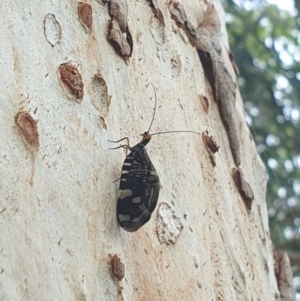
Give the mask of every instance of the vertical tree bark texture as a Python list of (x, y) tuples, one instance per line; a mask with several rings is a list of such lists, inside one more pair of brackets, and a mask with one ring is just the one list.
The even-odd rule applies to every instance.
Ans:
[[(279, 300), (265, 200), (266, 174), (245, 120), (241, 97), (237, 95), (234, 116), (238, 131), (243, 180), (236, 181), (232, 176), (235, 165), (226, 131), (209, 83), (206, 78), (196, 49), (184, 30), (172, 19), (170, 11), (174, 4), (168, 1), (111, 1), (109, 5), (98, 1), (4, 1), (1, 5), (0, 56), (1, 60), (0, 138), (0, 300), (126, 300), (130, 301), (179, 300)], [(126, 155), (124, 149), (108, 150), (113, 146), (108, 141), (128, 136), (132, 146), (140, 140), (140, 134), (148, 129), (153, 114), (154, 92), (149, 83), (154, 85), (157, 96), (156, 114), (151, 133), (169, 130), (191, 130), (201, 134), (181, 133), (154, 136), (146, 149), (160, 177), (161, 187), (158, 205), (149, 222), (136, 232), (128, 233), (118, 226), (116, 216), (116, 203), (121, 167)], [(189, 27), (197, 28), (203, 20), (207, 7), (206, 1), (182, 1)], [(213, 2), (221, 22), (221, 45), (224, 64), (235, 82), (234, 71), (226, 52), (228, 48), (222, 8), (218, 0)], [(254, 198), (251, 207), (245, 205), (240, 186), (239, 182), (252, 189)]]

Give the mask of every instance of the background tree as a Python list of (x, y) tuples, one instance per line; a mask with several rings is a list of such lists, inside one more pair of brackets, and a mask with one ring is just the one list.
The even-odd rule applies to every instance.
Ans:
[[(0, 300), (81, 300), (128, 300), (132, 301), (165, 300), (279, 300), (284, 294), (281, 285), (289, 265), (281, 265), (287, 260), (280, 260), (276, 279), (272, 246), (269, 234), (267, 210), (265, 199), (266, 179), (265, 168), (257, 152), (246, 122), (241, 97), (233, 99), (224, 83), (235, 81), (235, 73), (229, 56), (225, 28), (225, 15), (219, 1), (215, 1), (212, 15), (207, 14), (209, 4), (205, 1), (187, 1), (181, 4), (163, 1), (53, 1), (6, 1), (1, 1), (0, 38), (1, 44), (0, 147)], [(148, 223), (135, 232), (126, 232), (117, 224), (116, 205), (118, 197), (118, 181), (126, 153), (124, 149), (109, 150), (113, 145), (107, 141), (129, 136), (131, 146), (140, 141), (140, 134), (148, 129), (153, 115), (154, 93), (150, 83), (155, 87), (157, 98), (156, 115), (151, 129), (153, 133), (168, 130), (192, 130), (201, 134), (181, 133), (153, 137), (146, 149), (160, 177), (161, 189), (157, 207)], [(231, 121), (236, 123), (240, 160), (245, 182), (241, 181), (233, 170), (237, 168), (223, 121), (226, 116), (220, 116), (217, 100), (224, 106), (230, 99)], [(210, 54), (214, 64), (215, 87), (206, 79), (197, 51), (202, 45), (207, 59)], [(206, 39), (199, 40), (199, 23), (202, 36)], [(124, 192), (129, 196), (135, 187)], [(248, 195), (251, 186), (254, 197)], [(132, 200), (133, 205), (139, 202), (137, 198)], [(221, 114), (227, 110), (223, 106)]]
[(299, 133), (300, 103), (299, 99), (300, 91), (300, 57), (298, 11), (292, 12), (281, 10), (275, 5), (271, 5), (264, 1), (233, 1), (227, 0), (225, 5), (227, 13), (227, 21), (230, 44), (240, 71), (239, 85), (244, 99), (244, 106), (247, 113), (247, 119), (257, 145), (257, 149), (267, 167), (268, 175), (267, 197), (271, 236), (278, 249), (283, 249), (287, 250), (294, 266), (295, 283), (300, 291), (300, 158), (300, 138)]

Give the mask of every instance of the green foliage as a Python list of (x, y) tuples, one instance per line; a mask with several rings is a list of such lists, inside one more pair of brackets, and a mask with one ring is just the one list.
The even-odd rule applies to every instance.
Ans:
[[(245, 105), (245, 109), (251, 130), (262, 158), (266, 165), (269, 179), (268, 184), (267, 199), (269, 211), (271, 236), (277, 248), (300, 252), (300, 227), (299, 223), (300, 211), (300, 106), (300, 48), (299, 44), (300, 38), (296, 15), (291, 12), (279, 10), (277, 6), (268, 4), (263, 0), (241, 1), (226, 0), (224, 4), (228, 19), (227, 27), (231, 49), (235, 56), (235, 60), (240, 72), (239, 82)], [(300, 262), (291, 262), (295, 265)], [(258, 1), (260, 5), (253, 4)]]

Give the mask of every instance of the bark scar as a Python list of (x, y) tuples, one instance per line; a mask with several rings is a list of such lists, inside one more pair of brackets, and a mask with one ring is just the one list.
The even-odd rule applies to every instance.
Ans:
[(245, 203), (247, 209), (250, 213), (252, 207), (252, 203), (254, 198), (254, 195), (251, 187), (248, 182), (245, 181), (244, 175), (241, 169), (242, 168), (233, 168), (233, 171), (232, 176), (236, 186), (239, 192)]
[(236, 166), (239, 166), (241, 162), (240, 154), (239, 135), (238, 130), (235, 104), (236, 96), (236, 85), (228, 71), (223, 60), (221, 42), (221, 26), (219, 18), (213, 4), (208, 3), (206, 12), (203, 21), (196, 30), (196, 47), (206, 76), (211, 85), (214, 97), (218, 104), (220, 115), (228, 135), (229, 142), (234, 161)]

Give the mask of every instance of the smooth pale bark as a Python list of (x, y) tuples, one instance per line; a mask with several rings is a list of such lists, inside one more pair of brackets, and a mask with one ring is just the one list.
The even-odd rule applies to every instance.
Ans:
[[(1, 80), (0, 121), (1, 125), (0, 170), (0, 300), (124, 300), (137, 301), (168, 300), (277, 300), (278, 296), (265, 200), (266, 178), (265, 169), (258, 155), (244, 116), (242, 101), (238, 95), (236, 117), (238, 121), (243, 172), (254, 193), (252, 209), (249, 214), (231, 176), (234, 163), (224, 127), (196, 51), (184, 33), (171, 18), (168, 1), (154, 1), (155, 7), (160, 9), (165, 25), (154, 16), (147, 0), (128, 1), (128, 25), (133, 39), (133, 54), (126, 64), (107, 41), (106, 24), (110, 18), (107, 7), (95, 1), (89, 1), (93, 11), (93, 23), (91, 33), (79, 21), (76, 1), (5, 1), (0, 4), (1, 20), (0, 40)], [(119, 227), (116, 220), (116, 204), (118, 183), (125, 154), (124, 149), (108, 150), (113, 146), (107, 141), (129, 136), (132, 146), (140, 140), (139, 134), (148, 130), (154, 108), (154, 92), (149, 83), (154, 85), (157, 95), (157, 109), (151, 132), (170, 130), (191, 130), (201, 133), (207, 130), (221, 147), (215, 156), (216, 166), (214, 167), (200, 135), (184, 133), (154, 136), (147, 147), (148, 153), (160, 177), (162, 187), (157, 208), (150, 221), (137, 232), (127, 233)], [(77, 65), (84, 85), (82, 102), (72, 100), (59, 82), (58, 69), (60, 65), (71, 61)], [(27, 111), (37, 123), (39, 146), (30, 145), (16, 124), (15, 117), (19, 111)], [(183, 4), (189, 19), (195, 28), (201, 23), (206, 6), (205, 2), (193, 0)], [(117, 254), (125, 266), (125, 278), (119, 282), (110, 275), (110, 255)], [(220, 3), (215, 0), (223, 30), (223, 52), (227, 46), (223, 12)], [(206, 111), (200, 96), (207, 96), (209, 107)], [(166, 224), (157, 215), (157, 210), (168, 217)], [(174, 221), (173, 231), (163, 230)], [(228, 61), (228, 68), (233, 75), (232, 67)]]

